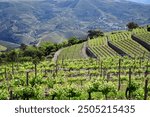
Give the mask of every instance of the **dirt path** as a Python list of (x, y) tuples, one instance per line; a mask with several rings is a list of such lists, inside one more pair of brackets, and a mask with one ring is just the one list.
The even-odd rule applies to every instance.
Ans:
[(56, 62), (60, 53), (63, 49), (60, 49), (54, 54), (53, 61)]
[(86, 42), (84, 42), (82, 50), (82, 54), (84, 58), (89, 58), (86, 53)]

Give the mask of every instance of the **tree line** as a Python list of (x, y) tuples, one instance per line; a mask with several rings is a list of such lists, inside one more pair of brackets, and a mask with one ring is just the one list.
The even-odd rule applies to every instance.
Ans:
[[(23, 44), (20, 45), (20, 48), (15, 49), (7, 52), (0, 52), (0, 63), (4, 62), (25, 61), (30, 61), (38, 58), (40, 60), (44, 59), (46, 57), (52, 58), (56, 51), (62, 48), (76, 44), (77, 44), (81, 43), (85, 41), (89, 38), (92, 39), (100, 36), (104, 36), (104, 32), (100, 29), (95, 29), (97, 30), (89, 30), (87, 35), (87, 39), (83, 40), (79, 40), (78, 38), (74, 37), (72, 37), (65, 41), (61, 43), (44, 42), (41, 43), (40, 46), (37, 47), (36, 45), (30, 46)], [(134, 22), (130, 22), (126, 25), (128, 28), (128, 30), (132, 30), (139, 27), (140, 26), (136, 23)], [(150, 31), (150, 26), (147, 26), (147, 30)]]

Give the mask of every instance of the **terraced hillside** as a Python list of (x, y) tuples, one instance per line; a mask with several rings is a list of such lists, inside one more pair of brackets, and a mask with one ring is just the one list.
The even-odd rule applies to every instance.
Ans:
[(132, 33), (130, 32), (119, 32), (121, 33), (111, 34), (109, 37), (109, 39), (110, 43), (111, 43), (115, 46), (120, 49), (128, 55), (128, 56), (133, 57), (144, 57), (142, 56), (146, 57), (150, 57), (150, 54), (148, 50), (146, 49), (141, 45), (132, 39), (131, 36)]
[(103, 58), (110, 57), (118, 56), (120, 55), (116, 53), (118, 52), (116, 52), (111, 48), (107, 45), (107, 37), (106, 36), (104, 37), (99, 37), (94, 39), (88, 40), (88, 47), (91, 52), (98, 58), (103, 59)]
[(145, 27), (138, 27), (140, 28), (133, 29), (132, 33), (135, 34), (142, 34), (146, 32), (147, 32), (147, 28)]
[(150, 45), (150, 32), (147, 31), (147, 28), (143, 27), (143, 28), (134, 29), (133, 31), (133, 35), (146, 43)]
[(58, 60), (65, 59), (79, 59), (84, 58), (82, 53), (83, 43), (82, 44), (78, 44), (68, 47), (67, 47), (63, 49), (58, 57)]
[(149, 44), (150, 46), (150, 32), (146, 32), (141, 34), (136, 34), (135, 36), (140, 39)]
[[(141, 27), (136, 29), (135, 29), (132, 31), (121, 31), (109, 32), (105, 34), (105, 36), (92, 39), (88, 39), (84, 48), (83, 45), (85, 44), (77, 44), (70, 47), (65, 48), (60, 54), (58, 58), (59, 60), (64, 59), (77, 59), (86, 58), (84, 57), (83, 56), (83, 49), (85, 49), (86, 53), (89, 57), (93, 57), (99, 59), (113, 58), (121, 56), (128, 56), (134, 58), (150, 58), (149, 46), (150, 40), (150, 32), (148, 32), (146, 27)], [(141, 40), (145, 42), (145, 44), (139, 42), (138, 40)], [(134, 36), (137, 38), (136, 40), (134, 37)]]

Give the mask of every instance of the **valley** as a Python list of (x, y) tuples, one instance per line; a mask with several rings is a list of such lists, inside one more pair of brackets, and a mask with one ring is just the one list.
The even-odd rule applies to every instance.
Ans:
[(86, 39), (88, 30), (95, 29), (101, 29), (104, 31), (122, 30), (126, 29), (126, 24), (132, 21), (136, 22), (140, 25), (145, 25), (150, 23), (150, 6), (138, 3), (128, 1), (102, 0), (44, 0), (40, 1), (0, 1), (0, 40), (9, 42), (19, 44), (23, 43), (29, 45), (38, 44), (40, 40), (45, 41), (49, 41), (57, 43), (60, 43), (69, 38), (74, 36), (80, 39)]

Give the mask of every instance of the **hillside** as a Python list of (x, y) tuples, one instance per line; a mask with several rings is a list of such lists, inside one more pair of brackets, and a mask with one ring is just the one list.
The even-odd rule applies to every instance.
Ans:
[(130, 21), (134, 21), (141, 25), (150, 23), (150, 6), (148, 5), (140, 4), (122, 0), (121, 1), (111, 0), (46, 0), (42, 1), (25, 1), (27, 2), (19, 1), (6, 1), (0, 2), (0, 39), (2, 40), (19, 44), (21, 43), (30, 44), (36, 44), (44, 40), (50, 40), (53, 42), (61, 42), (65, 39), (72, 36), (77, 36), (81, 38), (85, 38), (87, 34), (85, 33), (90, 29), (101, 28), (105, 31), (116, 30), (121, 29), (125, 29), (125, 25)]
[(0, 40), (0, 45), (6, 48), (8, 49), (6, 50), (10, 50), (16, 48), (17, 48), (21, 45), (15, 43), (7, 42), (9, 41), (4, 41)]
[[(141, 27), (143, 28), (138, 28), (131, 31), (118, 31), (107, 33), (106, 32), (105, 36), (99, 37), (92, 39), (87, 39), (89, 40), (85, 42), (85, 46), (82, 42), (82, 44), (77, 44), (63, 49), (58, 56), (58, 60), (80, 59), (85, 59), (83, 55), (84, 55), (84, 52), (91, 58), (94, 58), (102, 60), (109, 58), (122, 57), (127, 56), (131, 58), (145, 58), (149, 59), (150, 57), (150, 32), (148, 32), (146, 27)], [(83, 50), (84, 48), (84, 51)]]
[[(43, 44), (39, 47), (33, 46), (21, 46), (20, 49), (17, 49), (5, 52), (0, 52), (0, 100), (150, 100), (150, 83), (148, 82), (150, 77), (150, 44), (149, 46), (150, 38), (150, 33), (147, 27), (140, 27), (131, 31), (117, 31), (106, 33), (103, 37), (99, 37), (82, 42), (76, 39), (76, 43), (72, 44), (69, 39), (67, 44), (56, 44), (48, 42)], [(54, 59), (52, 59), (54, 52), (55, 54)]]
[(5, 51), (7, 48), (1, 45), (0, 46), (0, 52), (3, 51)]

